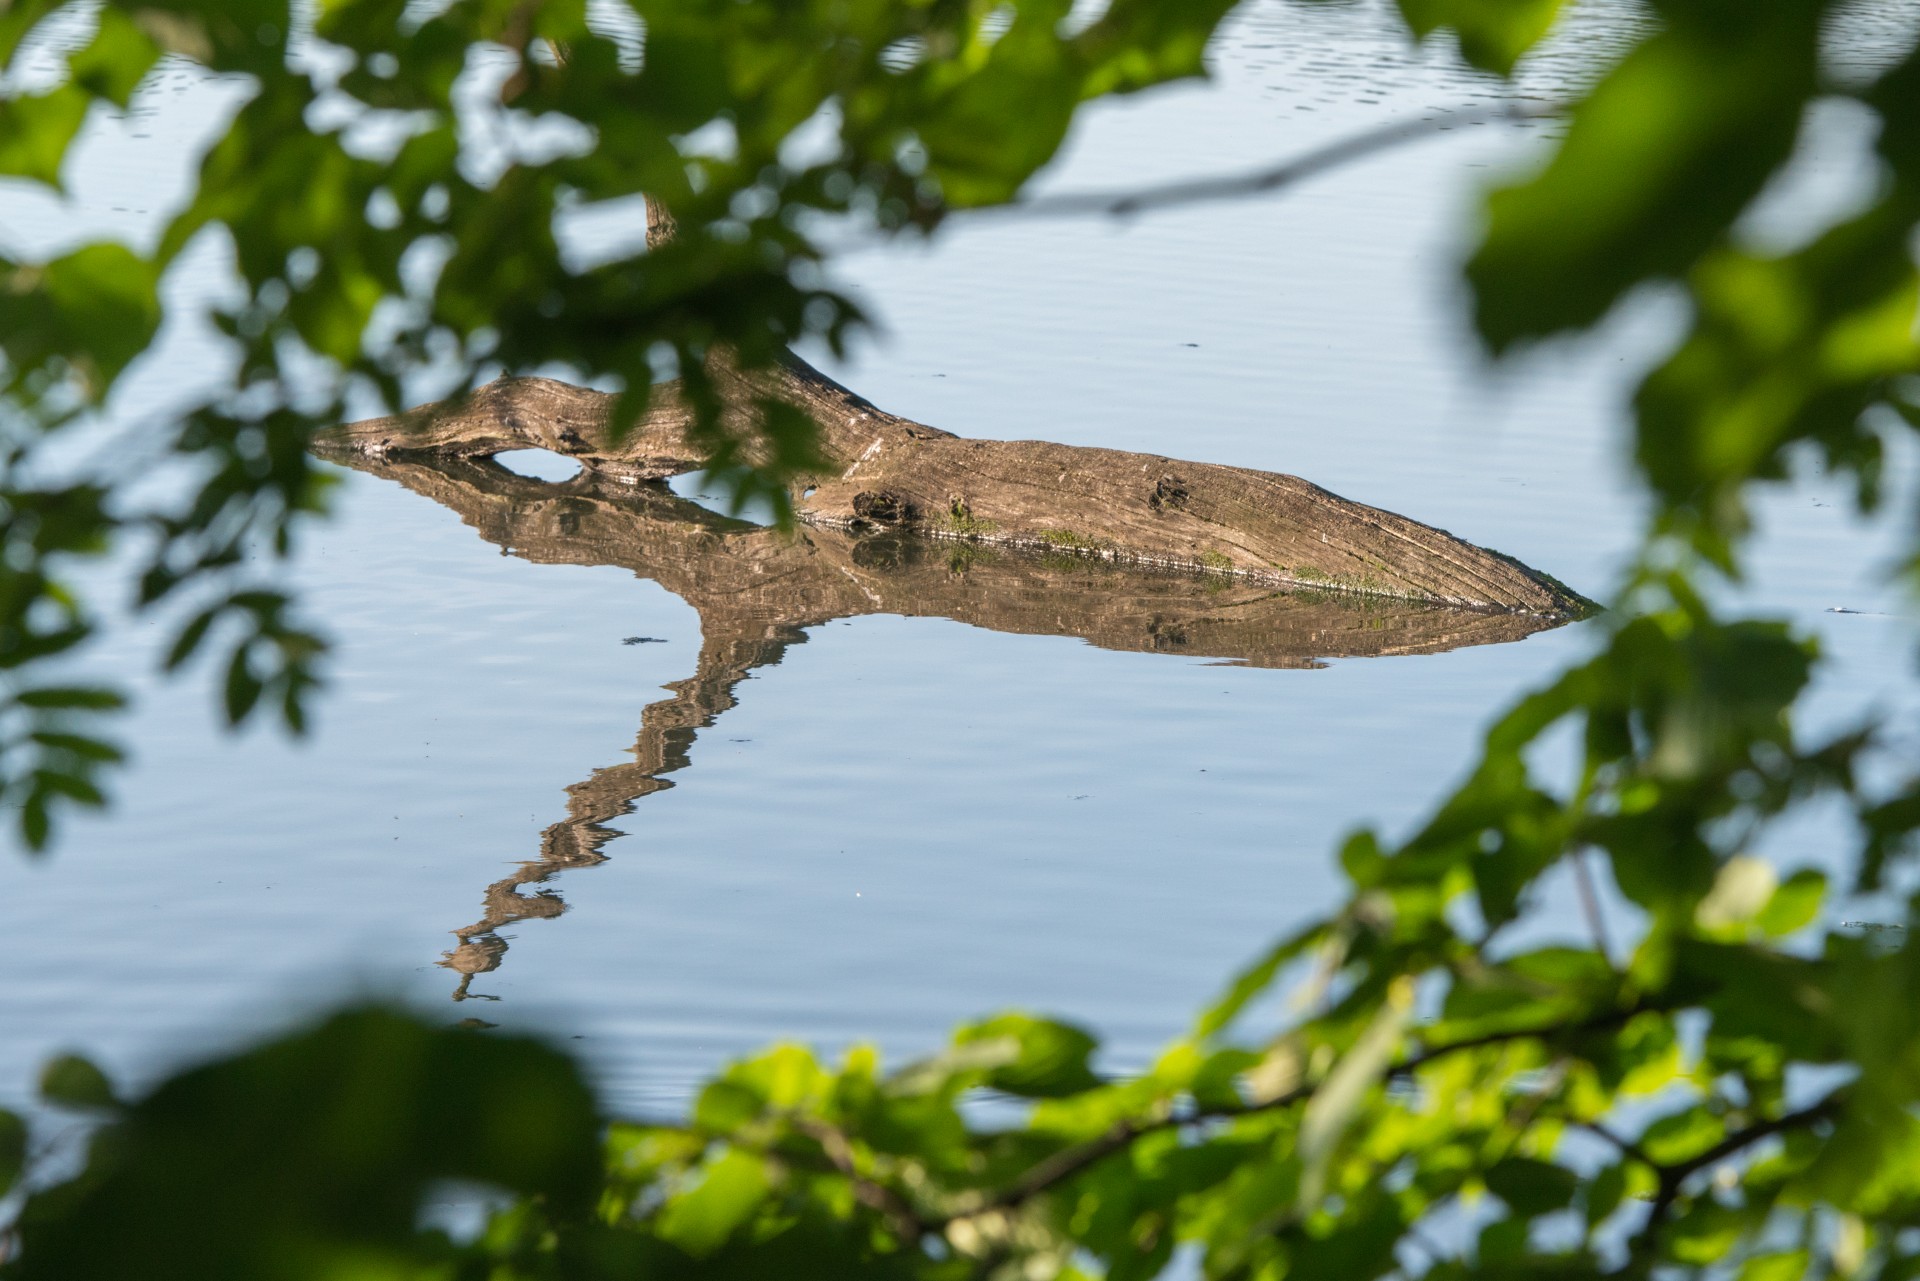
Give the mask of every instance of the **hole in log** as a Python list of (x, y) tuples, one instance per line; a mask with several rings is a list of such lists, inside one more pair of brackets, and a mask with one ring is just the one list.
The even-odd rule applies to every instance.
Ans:
[(852, 508), (857, 518), (881, 525), (902, 524), (912, 522), (916, 517), (916, 512), (911, 503), (901, 496), (888, 491), (861, 491), (852, 498)]
[(714, 513), (767, 528), (775, 523), (775, 514), (771, 503), (762, 497), (736, 507), (733, 493), (729, 484), (705, 471), (693, 471), (670, 477), (666, 483), (673, 493)]
[(581, 466), (577, 460), (553, 451), (541, 449), (516, 449), (494, 455), (495, 462), (518, 475), (539, 480), (556, 483), (569, 480), (579, 474)]

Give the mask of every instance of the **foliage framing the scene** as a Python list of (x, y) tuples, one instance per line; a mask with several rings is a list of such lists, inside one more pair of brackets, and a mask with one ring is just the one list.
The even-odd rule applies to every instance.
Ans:
[[(1498, 717), (1467, 780), (1404, 842), (1359, 832), (1339, 854), (1353, 891), (1339, 910), (1260, 957), (1146, 1073), (1103, 1079), (1082, 1031), (1018, 1014), (963, 1028), (945, 1054), (886, 1073), (865, 1049), (832, 1066), (787, 1046), (721, 1073), (680, 1123), (606, 1123), (567, 1062), (539, 1048), (363, 1012), (179, 1077), (130, 1102), (77, 1059), (48, 1069), (48, 1098), (101, 1120), (81, 1174), (31, 1187), (4, 1277), (1154, 1277), (1184, 1248), (1208, 1277), (1543, 1276), (1915, 1277), (1920, 1260), (1920, 946), (1834, 927), (1826, 894), (1906, 899), (1920, 792), (1876, 753), (1876, 726), (1811, 741), (1792, 721), (1819, 654), (1783, 623), (1723, 618), (1712, 605), (1738, 588), (1754, 492), (1817, 463), (1876, 507), (1887, 442), (1920, 424), (1914, 232), (1920, 217), (1920, 54), (1862, 81), (1831, 72), (1820, 45), (1838, 6), (1818, 0), (1656, 0), (1644, 36), (1578, 101), (1546, 162), (1488, 199), (1485, 234), (1467, 265), (1478, 331), (1494, 353), (1593, 325), (1649, 282), (1684, 293), (1690, 325), (1636, 395), (1632, 452), (1652, 500), (1643, 548), (1588, 659)], [(359, 393), (399, 404), (401, 379), (424, 367), (566, 367), (622, 383), (634, 410), (655, 378), (677, 373), (698, 405), (711, 351), (762, 361), (804, 335), (841, 343), (860, 317), (822, 282), (806, 210), (936, 230), (948, 209), (1006, 201), (1055, 150), (1082, 100), (1194, 73), (1225, 3), (1116, 0), (1089, 21), (1062, 3), (640, 1), (637, 51), (593, 30), (579, 2), (334, 0), (301, 32), (284, 4), (103, 5), (63, 84), (0, 103), (0, 171), (50, 183), (87, 112), (126, 101), (163, 51), (250, 79), (251, 96), (206, 156), (196, 189), (151, 256), (99, 243), (47, 263), (6, 264), (0, 311), (6, 382), (0, 782), (37, 847), (56, 798), (92, 801), (111, 752), (93, 726), (118, 696), (35, 675), (90, 634), (94, 615), (61, 576), (76, 557), (132, 544), (148, 555), (142, 602), (190, 601), (172, 663), (223, 634), (231, 717), (270, 697), (297, 724), (318, 643), (245, 559), (320, 506), (303, 443)], [(238, 352), (234, 383), (166, 428), (197, 492), (178, 509), (137, 509), (113, 472), (74, 478), (40, 460), (95, 410), (156, 333), (167, 266), (200, 236), (229, 245), (246, 298), (218, 317)], [(1879, 121), (1872, 197), (1789, 249), (1757, 248), (1739, 219), (1787, 162), (1814, 103), (1839, 97)], [(1502, 74), (1552, 25), (1553, 0), (1401, 0), (1416, 35), (1450, 28), (1468, 59)], [(660, 250), (570, 271), (551, 231), (556, 208), (646, 195), (665, 203), (680, 231)], [(482, 43), (509, 58), (485, 111), (576, 122), (578, 145), (475, 163), (450, 104)], [(1845, 884), (1806, 869), (1783, 878), (1747, 852), (1781, 816), (1815, 802), (1852, 813), (1858, 838)], [(1546, 882), (1566, 875), (1617, 906), (1631, 936), (1541, 947), (1523, 941)], [(769, 442), (731, 438), (709, 403), (709, 442), (739, 484), (772, 493), (807, 445), (805, 426), (768, 414)], [(477, 1236), (420, 1226), (421, 1199), (450, 1179), (499, 1192)], [(0, 11), (0, 60), (62, 5), (18, 0)], [(0, 1176), (16, 1178), (29, 1152), (25, 1126), (0, 1115)], [(1551, 734), (1578, 747), (1562, 772), (1534, 749)], [(377, 147), (338, 122), (380, 115)]]

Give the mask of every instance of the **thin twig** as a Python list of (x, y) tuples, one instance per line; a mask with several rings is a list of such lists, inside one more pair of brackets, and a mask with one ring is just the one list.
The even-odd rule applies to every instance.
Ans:
[(1604, 919), (1601, 911), (1598, 892), (1588, 861), (1588, 849), (1583, 846), (1574, 850), (1570, 856), (1575, 880), (1585, 918), (1596, 948), (1602, 958), (1610, 968), (1617, 968)]
[(834, 1126), (808, 1118), (796, 1118), (796, 1128), (819, 1143), (823, 1152), (836, 1170), (848, 1179), (858, 1200), (887, 1218), (895, 1233), (904, 1241), (917, 1240), (926, 1230), (917, 1210), (894, 1190), (860, 1172), (849, 1137)]
[(1635, 1141), (1619, 1135), (1599, 1122), (1583, 1122), (1575, 1121), (1570, 1124), (1607, 1142), (1623, 1155), (1637, 1162), (1658, 1175), (1667, 1168), (1652, 1157)]

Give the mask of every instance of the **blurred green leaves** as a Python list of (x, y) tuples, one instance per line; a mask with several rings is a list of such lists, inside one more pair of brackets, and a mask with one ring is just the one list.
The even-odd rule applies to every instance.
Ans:
[(79, 87), (64, 87), (45, 94), (0, 100), (0, 174), (25, 177), (58, 188), (67, 149), (85, 119), (92, 99)]
[(1547, 33), (1561, 8), (1561, 0), (1399, 0), (1400, 11), (1414, 37), (1423, 39), (1440, 28), (1450, 28), (1455, 35), (1462, 55), (1471, 65), (1503, 75), (1510, 73), (1519, 59)]
[(1489, 197), (1487, 236), (1467, 266), (1479, 331), (1493, 351), (1597, 322), (1630, 289), (1643, 282), (1678, 278), (1717, 241), (1788, 156), (1797, 136), (1802, 112), (1817, 85), (1819, 28), (1827, 6), (1819, 0), (1778, 0), (1733, 7), (1716, 0), (1672, 0), (1661, 6), (1664, 26), (1639, 44), (1575, 107), (1564, 139), (1538, 175)]
[[(17, 1225), (21, 1254), (4, 1268), (9, 1277), (297, 1278), (443, 1275), (459, 1253), (443, 1233), (421, 1227), (431, 1203), (463, 1186), (529, 1198), (557, 1223), (584, 1222), (600, 1181), (599, 1118), (587, 1087), (563, 1056), (528, 1041), (433, 1029), (386, 1011), (367, 1009), (338, 1014), (326, 1023), (241, 1055), (184, 1072), (118, 1109), (92, 1137), (85, 1173), (31, 1197)], [(64, 1106), (100, 1108), (112, 1101), (98, 1070), (71, 1058), (50, 1068), (45, 1092)]]

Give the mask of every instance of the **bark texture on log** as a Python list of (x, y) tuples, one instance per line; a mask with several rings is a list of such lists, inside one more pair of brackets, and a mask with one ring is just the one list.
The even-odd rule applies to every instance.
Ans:
[[(970, 440), (887, 413), (795, 357), (775, 368), (744, 372), (716, 360), (712, 369), (735, 431), (749, 430), (757, 398), (775, 398), (797, 407), (819, 425), (824, 468), (795, 482), (794, 507), (799, 520), (813, 526), (886, 530), (967, 542), (1030, 547), (1106, 560), (1231, 575), (1260, 583), (1303, 586), (1561, 618), (1590, 613), (1592, 605), (1545, 574), (1417, 521), (1342, 498), (1294, 476), (1127, 452), (1038, 442)], [(669, 387), (658, 390), (643, 422), (618, 439), (610, 424), (613, 397), (546, 378), (498, 380), (463, 399), (334, 429), (315, 443), (322, 452), (394, 457), (483, 458), (512, 449), (539, 448), (570, 456), (598, 475), (633, 482), (699, 470), (706, 453), (691, 435), (692, 414)]]
[(559, 484), (529, 479), (482, 458), (381, 458), (347, 454), (346, 463), (434, 499), (507, 553), (538, 563), (622, 566), (683, 598), (699, 611), (702, 641), (692, 675), (668, 686), (670, 697), (645, 707), (631, 758), (568, 788), (567, 816), (543, 833), (539, 855), (486, 888), (481, 919), (454, 932), (459, 942), (440, 962), (462, 974), (455, 997), (465, 998), (474, 977), (498, 968), (509, 946), (500, 931), (514, 922), (558, 916), (566, 904), (548, 884), (558, 873), (603, 862), (602, 846), (620, 834), (612, 825), (640, 798), (672, 786), (668, 775), (689, 765), (696, 735), (736, 703), (736, 689), (753, 669), (773, 664), (811, 629), (837, 619), (874, 614), (943, 617), (1002, 632), (1077, 637), (1107, 649), (1183, 655), (1263, 667), (1311, 668), (1332, 657), (1431, 653), (1464, 646), (1517, 640), (1561, 621), (1544, 615), (1459, 609), (1308, 588), (1280, 588), (1229, 575), (1192, 575), (1041, 550), (927, 540), (896, 531), (819, 528), (782, 532), (720, 517), (656, 484), (628, 484), (590, 470)]

